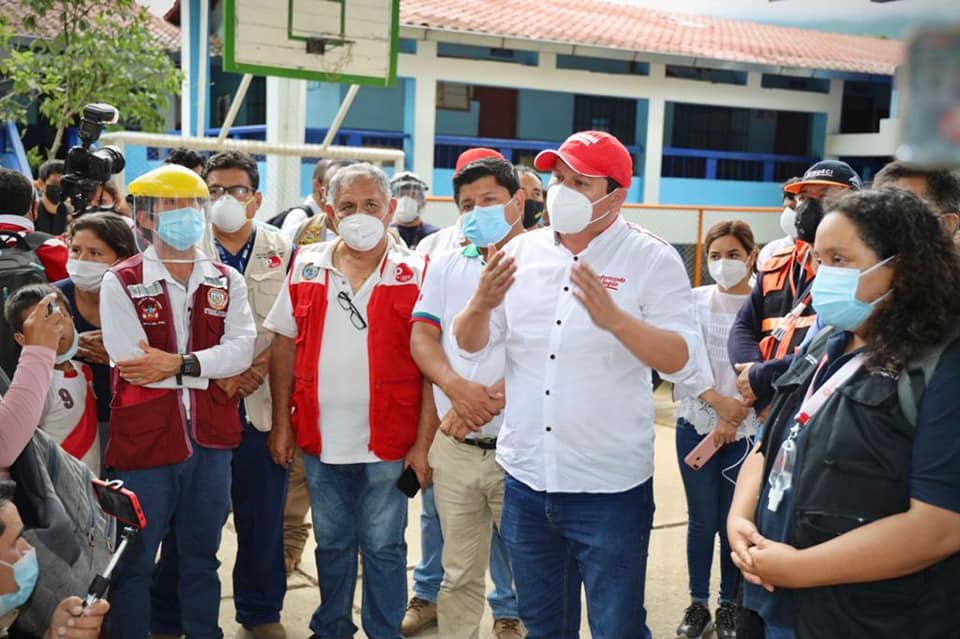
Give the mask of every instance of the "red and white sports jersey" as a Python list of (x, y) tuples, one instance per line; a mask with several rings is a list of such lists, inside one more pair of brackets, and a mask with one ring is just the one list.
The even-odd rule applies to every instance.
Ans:
[(92, 372), (88, 367), (77, 361), (71, 361), (72, 371), (53, 370), (53, 377), (45, 402), (40, 424), (40, 428), (54, 439), (68, 452), (85, 463), (95, 474), (99, 476), (101, 462), (96, 400), (92, 386)]

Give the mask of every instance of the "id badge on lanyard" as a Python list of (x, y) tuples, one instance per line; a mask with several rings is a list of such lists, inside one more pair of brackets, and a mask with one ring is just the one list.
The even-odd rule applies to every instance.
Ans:
[(796, 439), (802, 429), (838, 388), (852, 377), (863, 364), (864, 357), (861, 352), (855, 356), (831, 376), (817, 391), (813, 392), (813, 381), (827, 361), (826, 354), (821, 360), (802, 404), (796, 416), (795, 421), (786, 438), (782, 443), (775, 458), (768, 480), (769, 487), (767, 505), (769, 511), (776, 512), (786, 492), (792, 489), (792, 483), (797, 452)]

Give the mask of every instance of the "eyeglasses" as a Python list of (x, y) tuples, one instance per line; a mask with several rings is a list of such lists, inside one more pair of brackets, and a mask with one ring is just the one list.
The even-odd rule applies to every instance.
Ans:
[(364, 319), (359, 310), (353, 303), (350, 297), (345, 291), (338, 292), (337, 299), (340, 307), (350, 313), (350, 319), (353, 326), (359, 330), (363, 330), (367, 327), (367, 323)]
[(226, 187), (215, 185), (208, 188), (210, 199), (214, 200), (220, 198), (226, 193), (230, 195), (235, 199), (242, 201), (246, 200), (255, 190), (245, 185), (235, 185)]

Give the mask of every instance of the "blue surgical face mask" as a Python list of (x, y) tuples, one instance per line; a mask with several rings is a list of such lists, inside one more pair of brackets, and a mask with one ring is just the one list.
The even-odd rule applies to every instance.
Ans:
[(483, 207), (478, 206), (463, 216), (461, 223), (462, 232), (467, 239), (478, 247), (484, 248), (498, 243), (509, 234), (514, 225), (507, 222), (505, 218), (505, 204), (499, 204)]
[(13, 564), (1, 561), (0, 563), (8, 566), (13, 569), (14, 577), (18, 587), (17, 592), (0, 595), (0, 615), (4, 615), (12, 610), (19, 608), (29, 599), (33, 592), (37, 582), (39, 570), (35, 548), (31, 548)]
[(892, 256), (861, 272), (857, 268), (835, 267), (822, 265), (818, 268), (811, 291), (813, 306), (825, 325), (829, 325), (842, 330), (853, 330), (863, 324), (873, 312), (876, 304), (890, 294), (890, 290), (871, 302), (865, 302), (858, 299), (856, 295), (860, 280), (863, 276), (887, 263), (896, 256)]
[(203, 235), (205, 222), (200, 210), (191, 206), (178, 209), (160, 212), (157, 216), (158, 222), (156, 233), (161, 240), (177, 251), (185, 251), (199, 241)]

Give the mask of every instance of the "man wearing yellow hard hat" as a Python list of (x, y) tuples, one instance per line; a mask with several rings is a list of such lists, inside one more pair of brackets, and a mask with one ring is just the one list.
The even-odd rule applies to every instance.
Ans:
[(136, 178), (129, 186), (142, 253), (115, 266), (104, 277), (101, 290), (102, 339), (114, 365), (115, 386), (105, 464), (109, 477), (120, 479), (139, 496), (148, 524), (136, 537), (120, 565), (111, 593), (110, 633), (113, 639), (142, 639), (150, 633), (151, 607), (150, 587), (156, 553), (174, 519), (179, 556), (180, 584), (174, 596), (181, 602), (181, 627), (153, 630), (203, 639), (223, 637), (218, 624), (220, 592), (216, 555), (229, 506), (231, 454), (241, 439), (239, 404), (212, 381), (244, 372), (251, 364), (256, 334), (243, 277), (231, 268), (214, 262), (197, 247), (206, 229), (207, 185), (194, 171), (175, 165), (165, 165)]

